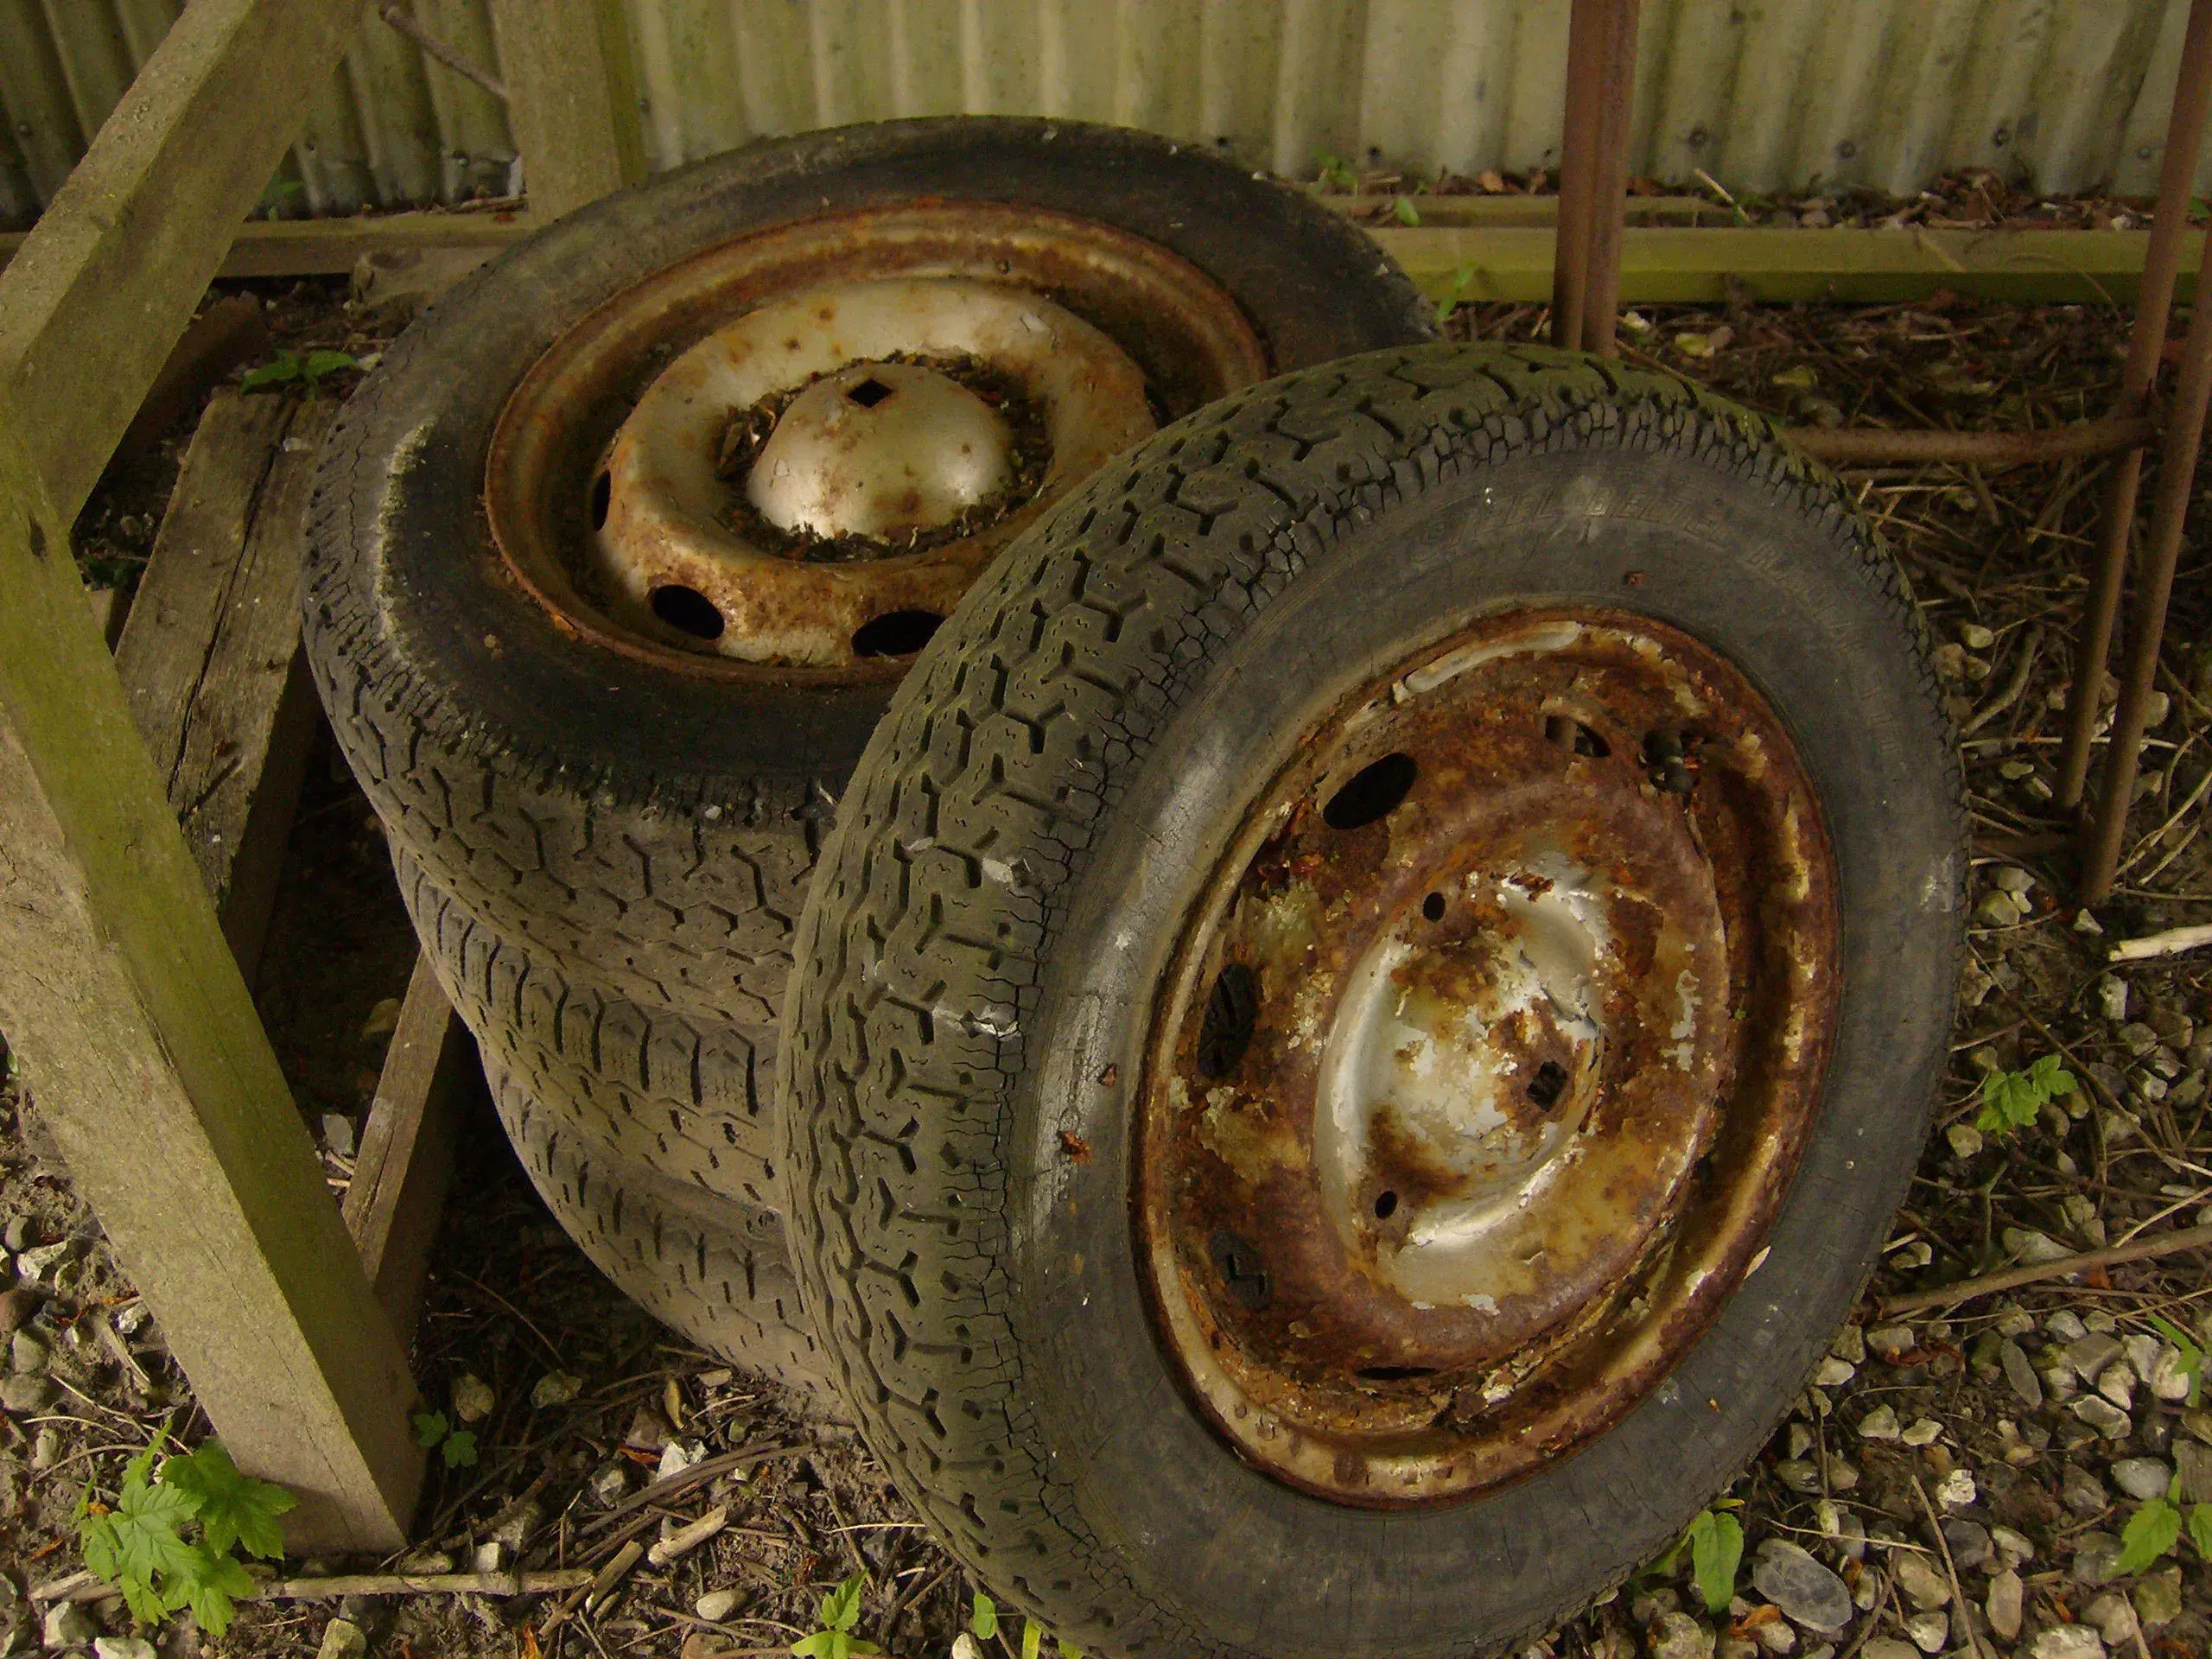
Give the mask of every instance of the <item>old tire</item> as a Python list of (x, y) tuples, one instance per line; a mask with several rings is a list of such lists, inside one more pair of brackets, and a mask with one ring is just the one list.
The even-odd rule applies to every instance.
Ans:
[[(1100, 476), (1004, 556), (903, 683), (855, 775), (802, 922), (780, 1062), (792, 1252), (809, 1310), (864, 1437), (945, 1542), (995, 1590), (1089, 1650), (1251, 1656), (1455, 1655), (1491, 1650), (1548, 1629), (1663, 1548), (1772, 1430), (1858, 1292), (1916, 1157), (1948, 1030), (1962, 868), (1956, 759), (1900, 573), (1839, 486), (1755, 418), (1669, 378), (1541, 349), (1428, 347), (1381, 354), (1273, 381), (1178, 423)], [(1342, 722), (1405, 720), (1452, 675), (1545, 661), (1515, 619), (1585, 607), (1704, 651), (1773, 716), (1771, 754), (1793, 747), (1805, 782), (1777, 806), (1789, 823), (1825, 819), (1833, 914), (1834, 983), (1755, 963), (1738, 1014), (1774, 981), (1833, 1019), (1826, 1065), (1796, 1073), (1802, 1149), (1771, 1192), (1725, 1224), (1707, 1198), (1771, 1149), (1729, 1138), (1768, 1074), (1729, 1073), (1707, 1160), (1665, 1196), (1677, 1240), (1729, 1239), (1724, 1300), (1665, 1332), (1667, 1363), (1505, 1484), (1471, 1485), (1458, 1394), (1400, 1456), (1276, 1468), (1266, 1437), (1326, 1445), (1288, 1406), (1237, 1427), (1164, 1310), (1185, 1283), (1224, 1310), (1278, 1308), (1298, 1266), (1266, 1236), (1198, 1237), (1146, 1231), (1151, 1163), (1153, 1069), (1183, 1066), (1183, 1047), (1153, 1047), (1163, 1008), (1189, 1011), (1202, 1060), (1219, 993), (1178, 1005), (1175, 974), (1249, 805), (1306, 763), (1301, 746), (1353, 687), (1386, 686)], [(1567, 720), (1560, 766), (1630, 766), (1618, 800), (1649, 818), (1724, 810), (1757, 779), (1754, 751), (1709, 749), (1696, 776)], [(1229, 1091), (1194, 1120), (1266, 1154), (1236, 1173), (1266, 1195), (1302, 1192), (1296, 1134), (1280, 1139), (1268, 1097)], [(1432, 1371), (1384, 1365), (1355, 1374), (1380, 1412)], [(1430, 660), (1431, 643), (1497, 627), (1521, 644)], [(1271, 1020), (1266, 969), (1245, 982), (1241, 1044)], [(1808, 1052), (1768, 1031), (1715, 1025), (1743, 1053)], [(1634, 1023), (1602, 1029), (1625, 1065), (1661, 1034)], [(1755, 914), (1754, 946), (1811, 887)], [(1405, 1470), (1406, 1490), (1325, 1491)], [(1305, 806), (1251, 833), (1306, 835)], [(1429, 665), (1399, 680), (1370, 677), (1407, 659)]]
[[(718, 157), (578, 211), (502, 257), (435, 305), (388, 352), (333, 426), (318, 473), (304, 588), (307, 652), (339, 743), (386, 827), (417, 925), (500, 1082), (500, 1101), (543, 1192), (613, 1275), (688, 1334), (734, 1358), (779, 1367), (795, 1353), (788, 1329), (757, 1350), (752, 1296), (728, 1292), (760, 1247), (758, 1217), (777, 1188), (761, 1102), (797, 916), (836, 799), (887, 696), (888, 678), (836, 684), (766, 672), (737, 680), (607, 648), (531, 597), (503, 563), (486, 508), (486, 452), (508, 397), (556, 340), (694, 256), (818, 218), (910, 203), (1005, 203), (1081, 218), (1167, 250), (1217, 286), (1282, 368), (1426, 336), (1432, 324), (1413, 287), (1357, 232), (1294, 192), (1146, 136), (1064, 123), (936, 119), (815, 134)], [(1141, 320), (1102, 315), (1096, 323), (1142, 356)], [(652, 353), (671, 351), (714, 323), (693, 311)]]
[(941, 198), (1012, 202), (1100, 219), (1173, 251), (1228, 291), (1285, 369), (1426, 336), (1433, 327), (1418, 294), (1362, 234), (1296, 192), (1150, 137), (1109, 129), (1016, 120), (926, 120), (813, 134), (711, 159), (566, 217), (465, 282), (404, 334), (349, 402), (326, 443), (315, 496), (306, 594), (308, 652), (340, 743), (391, 833), (472, 913), (633, 997), (707, 1018), (773, 1024), (795, 922), (823, 825), (887, 699), (885, 685), (730, 684), (617, 657), (573, 636), (505, 579), (480, 506), (487, 442), (509, 391), (564, 328), (637, 282), (701, 249), (779, 222), (897, 199)]

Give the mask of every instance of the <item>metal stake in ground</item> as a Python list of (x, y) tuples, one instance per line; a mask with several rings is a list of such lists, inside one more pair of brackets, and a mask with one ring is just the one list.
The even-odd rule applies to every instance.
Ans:
[[(2110, 893), (2137, 773), (2146, 717), (2212, 385), (2212, 303), (2195, 305), (2161, 455), (2161, 469), (2145, 559), (2140, 616), (2132, 644), (2107, 754), (2101, 802), (2085, 851), (2080, 896), (2084, 904), (2100, 903)], [(2199, 294), (2212, 279), (2212, 238), (2198, 271)], [(2199, 12), (2212, 10), (2200, 0)]]
[[(2196, 0), (2190, 12), (2165, 144), (2158, 196), (2140, 284), (2132, 337), (2115, 416), (2143, 415), (2160, 363), (2183, 231), (2212, 87), (2212, 0)], [(2099, 559), (2076, 651), (2057, 791), (2059, 804), (2071, 810), (2082, 802), (2101, 698), (2099, 695), (2120, 601), (2144, 454), (2139, 446), (2122, 454), (2110, 480), (2099, 531)]]

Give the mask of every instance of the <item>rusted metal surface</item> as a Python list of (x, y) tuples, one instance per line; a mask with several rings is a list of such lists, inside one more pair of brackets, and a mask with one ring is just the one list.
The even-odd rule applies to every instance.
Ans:
[[(2195, 0), (2190, 9), (2168, 126), (2158, 193), (2115, 414), (2122, 417), (2143, 412), (2161, 361), (2178, 259), (2178, 244), (2190, 207), (2193, 166), (2212, 102), (2212, 0)], [(2082, 800), (2101, 702), (2101, 690), (2111, 645), (2126, 568), (2143, 457), (2140, 446), (2124, 454), (2107, 482), (2099, 529), (2097, 565), (2077, 639), (2056, 794), (2062, 807), (2074, 809)], [(2084, 886), (2102, 886), (2100, 879), (2090, 870)]]
[[(599, 576), (601, 613), (645, 639), (753, 663), (850, 668), (874, 640), (861, 632), (881, 616), (944, 617), (982, 566), (1069, 487), (1155, 429), (1141, 372), (1110, 339), (1065, 308), (1023, 289), (957, 278), (902, 278), (817, 286), (759, 308), (709, 334), (656, 377), (616, 434), (603, 474), (588, 484), (594, 526), (588, 575)], [(1013, 482), (1014, 434), (1006, 418), (944, 372), (881, 360), (901, 353), (983, 368), (1020, 389), (1039, 416), (1049, 458), (1025, 497), (963, 534), (960, 511)], [(764, 444), (734, 477), (721, 464), (731, 422), (798, 386)], [(772, 543), (763, 531), (856, 537), (859, 559), (817, 563), (799, 542)], [(956, 532), (921, 544), (924, 531)], [(905, 632), (917, 649), (928, 628)]]
[[(486, 472), (486, 516), (509, 573), (567, 631), (620, 654), (709, 677), (823, 683), (896, 677), (905, 654), (863, 655), (851, 643), (868, 618), (944, 614), (996, 544), (1084, 474), (1077, 446), (1095, 447), (1077, 417), (1053, 435), (1056, 461), (1046, 488), (959, 562), (946, 543), (910, 566), (897, 557), (842, 566), (752, 556), (713, 511), (686, 511), (694, 530), (670, 555), (702, 561), (637, 585), (638, 567), (601, 559), (599, 531), (613, 519), (618, 493), (607, 463), (625, 421), (686, 353), (754, 314), (855, 284), (989, 285), (1019, 310), (1029, 295), (1071, 315), (1136, 366), (1147, 404), (1170, 418), (1271, 373), (1267, 351), (1232, 301), (1196, 268), (1158, 245), (1090, 220), (1019, 207), (962, 202), (920, 201), (782, 225), (705, 250), (607, 302), (559, 339), (513, 391), (493, 435)], [(860, 359), (880, 359), (923, 346), (881, 334), (849, 340), (817, 315), (811, 329), (779, 334), (772, 349), (791, 359), (791, 388)], [(650, 604), (655, 586), (694, 588), (686, 575), (721, 583), (718, 634), (674, 626)], [(782, 378), (765, 371), (738, 404), (699, 404), (696, 438)], [(734, 648), (747, 639), (801, 643), (759, 660), (720, 647), (726, 634)], [(1086, 404), (1071, 389), (1065, 407), (1128, 409), (1122, 392), (1094, 386)], [(910, 591), (898, 585), (926, 566), (937, 574)], [(1103, 353), (1081, 361), (1103, 375)]]
[(1499, 616), (1404, 664), (1338, 710), (1254, 805), (1192, 918), (1155, 1019), (1140, 1134), (1141, 1247), (1166, 1344), (1205, 1412), (1249, 1460), (1289, 1483), (1348, 1504), (1391, 1506), (1449, 1501), (1516, 1478), (1606, 1428), (1664, 1376), (1749, 1271), (1811, 1126), (1838, 993), (1834, 874), (1816, 803), (1780, 722), (1735, 671), (1681, 633), (1626, 613), (1539, 611)]
[[(2106, 760), (2101, 802), (2085, 846), (2080, 898), (2084, 904), (2100, 904), (2108, 896), (2116, 870), (2134, 786), (2170, 601), (2212, 392), (2212, 304), (2194, 307), (2164, 435), (2159, 480), (2143, 561), (2139, 614), (2122, 679)], [(2212, 278), (2212, 238), (2208, 238), (2199, 282)]]
[[(938, 529), (1015, 485), (1014, 434), (1004, 413), (951, 376), (918, 364), (861, 360), (804, 390), (781, 416), (747, 475), (744, 488), (753, 506), (781, 529), (823, 537), (856, 537), (879, 542)], [(1107, 341), (1117, 369), (1123, 365), (1134, 394), (1127, 402), (1141, 417), (1138, 436), (1152, 425), (1136, 370)]]
[(2073, 423), (2039, 430), (2019, 432), (1959, 432), (1948, 430), (1789, 428), (1788, 437), (1806, 453), (1833, 467), (1945, 463), (2000, 467), (2097, 456), (2154, 442), (2158, 429), (2155, 420), (2139, 414)]

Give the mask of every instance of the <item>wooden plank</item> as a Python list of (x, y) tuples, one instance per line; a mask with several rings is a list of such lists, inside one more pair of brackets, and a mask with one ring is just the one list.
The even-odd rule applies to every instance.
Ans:
[[(1923, 299), (1941, 288), (1967, 296), (2023, 302), (2126, 302), (2134, 298), (2148, 238), (2141, 232), (2066, 232), (1704, 229), (1631, 226), (1624, 236), (1620, 294), (1624, 303), (1719, 302), (1728, 298), (1731, 280), (1753, 302), (1834, 301), (1873, 302)], [(1551, 296), (1552, 232), (1535, 227), (1376, 229), (1369, 232), (1433, 298), (1548, 302)], [(2183, 264), (2196, 257), (2202, 232), (2184, 235)]]
[[(1637, 303), (1724, 300), (1727, 276), (1738, 276), (1753, 298), (1898, 301), (1925, 297), (1942, 287), (1964, 296), (2037, 303), (2133, 300), (2148, 238), (2145, 232), (2004, 232), (1684, 228), (1631, 223), (1624, 245), (1623, 299)], [(460, 251), (486, 260), (543, 223), (543, 214), (412, 212), (343, 219), (249, 222), (240, 226), (219, 272), (227, 278), (351, 273), (366, 258)], [(1467, 300), (1545, 301), (1550, 293), (1552, 198), (1464, 199), (1510, 204), (1495, 215), (1440, 207), (1463, 199), (1437, 198), (1436, 221), (1410, 229), (1389, 225), (1363, 227), (1435, 298), (1446, 297), (1464, 270)], [(2193, 296), (2192, 243), (2188, 241), (2176, 297)], [(0, 233), (0, 261), (24, 237)], [(457, 277), (470, 266), (465, 260), (446, 267)]]
[(168, 30), (0, 279), (0, 385), (16, 410), (35, 414), (22, 433), (29, 460), (66, 520), (73, 518), (219, 266), (230, 242), (348, 44), (365, 12), (365, 0), (194, 0)]
[(316, 720), (316, 702), (300, 645), (298, 598), (304, 518), (316, 447), (335, 407), (330, 400), (222, 393), (212, 400), (188, 449), (115, 659), (133, 714), (243, 972), (253, 981)]
[(149, 449), (172, 426), (198, 406), (212, 387), (232, 370), (269, 353), (270, 341), (265, 317), (258, 297), (236, 294), (211, 300), (190, 322), (167, 359), (117, 447), (115, 459), (126, 460)]
[(537, 217), (547, 222), (644, 177), (645, 168), (625, 22), (614, 0), (492, 0), (492, 12), (508, 98), (508, 118), (523, 161), (525, 193)]
[(391, 1549), (404, 1541), (423, 1465), (404, 1416), (415, 1390), (390, 1319), (373, 1297), (322, 1179), (320, 1163), (123, 698), (67, 550), (66, 522), (42, 495), (19, 446), (20, 423), (0, 417), (0, 1023), (20, 1056), (36, 1108), (192, 1382), (196, 1397), (242, 1466), (300, 1494), (287, 1534), (296, 1548)]
[(377, 1296), (404, 1337), (416, 1327), (424, 1277), (452, 1168), (457, 1085), (474, 1058), (467, 1034), (453, 1012), (425, 957), (417, 957), (365, 1127), (342, 1215)]
[(46, 1123), (188, 1376), (199, 1402), (243, 1467), (300, 1494), (286, 1532), (295, 1548), (389, 1549), (403, 1541), (424, 1466), (405, 1416), (415, 1393), (402, 1349), (325, 1188), (321, 1166), (87, 607), (68, 544), (69, 526), (302, 117), (353, 36), (359, 0), (194, 0), (170, 30), (0, 282), (0, 1016)]

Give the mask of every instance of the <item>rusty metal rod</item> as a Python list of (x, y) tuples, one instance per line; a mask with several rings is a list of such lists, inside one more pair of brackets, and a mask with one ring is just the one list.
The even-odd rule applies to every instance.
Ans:
[(1999, 467), (2096, 456), (2156, 442), (2159, 429), (2155, 419), (2139, 415), (2071, 423), (2039, 430), (2012, 432), (1910, 429), (1789, 428), (1786, 434), (1800, 448), (1831, 467), (1864, 467), (1891, 464), (1949, 463)]
[(1603, 8), (1603, 33), (1597, 47), (1596, 84), (1592, 91), (1596, 126), (1590, 172), (1589, 232), (1580, 340), (1582, 349), (1608, 357), (1618, 354), (1615, 337), (1627, 200), (1629, 129), (1635, 85), (1640, 0), (1611, 0)]
[[(2212, 387), (2212, 302), (2194, 305), (2161, 452), (2161, 466), (2148, 538), (2136, 620), (2107, 752), (2101, 800), (2085, 849), (2080, 897), (2084, 904), (2101, 903), (2110, 893), (2125, 830), (2164, 632)], [(2212, 295), (2212, 238), (2208, 238), (2198, 276), (2200, 294)]]
[(1552, 341), (1556, 347), (1571, 350), (1581, 348), (1595, 207), (1603, 54), (1610, 0), (1574, 0), (1570, 16), (1553, 276)]
[[(2165, 143), (2158, 194), (2141, 278), (2129, 349), (2114, 413), (2122, 416), (2142, 413), (2155, 381), (2164, 346), (2177, 262), (2179, 238), (2186, 226), (2194, 175), (2212, 92), (2212, 0), (2194, 0), (2189, 17)], [(2097, 563), (2075, 651), (2056, 795), (2059, 805), (2071, 810), (2082, 801), (2101, 701), (2100, 695), (2123, 586), (2144, 454), (2139, 446), (2123, 454), (2108, 482), (2099, 526)]]

